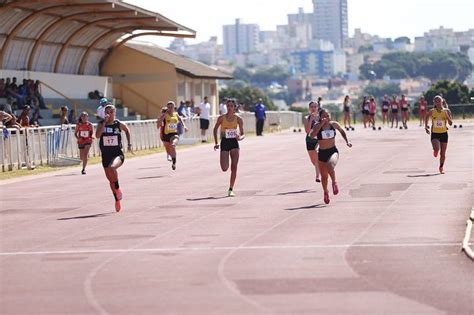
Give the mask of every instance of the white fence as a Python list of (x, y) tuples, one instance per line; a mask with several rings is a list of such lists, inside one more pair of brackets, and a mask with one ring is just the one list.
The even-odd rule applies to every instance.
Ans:
[[(53, 126), (33, 128), (11, 129), (3, 129), (3, 133), (0, 137), (0, 158), (1, 168), (3, 172), (24, 168), (32, 169), (37, 165), (54, 165), (57, 158), (76, 159), (80, 156), (74, 135), (75, 125), (67, 126)], [(125, 122), (129, 128), (131, 135), (131, 142), (135, 151), (157, 148), (162, 146), (159, 135), (159, 131), (156, 127), (156, 119), (152, 120), (132, 121)], [(302, 124), (302, 114), (295, 112), (267, 112), (267, 118), (265, 124), (265, 131), (293, 128), (300, 128)], [(185, 120), (188, 130), (183, 136), (183, 143), (192, 143), (200, 140), (199, 118), (189, 118)], [(254, 113), (244, 113), (240, 114), (244, 121), (244, 131), (248, 133), (256, 130)], [(212, 129), (218, 117), (211, 117), (210, 126), (206, 134), (209, 141), (212, 141)], [(98, 141), (94, 140), (90, 152), (92, 156), (100, 155)], [(124, 136), (124, 148), (128, 144)]]

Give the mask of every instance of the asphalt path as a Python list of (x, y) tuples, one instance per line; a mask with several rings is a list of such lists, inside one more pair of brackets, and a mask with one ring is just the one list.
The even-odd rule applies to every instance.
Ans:
[(474, 263), (460, 250), (467, 219), (474, 204), (473, 171), (474, 145), (474, 124), (464, 124), (464, 128), (450, 129), (445, 175), (438, 174), (438, 162), (432, 155), (429, 138), (420, 126), (410, 125), (408, 130), (383, 129), (375, 131), (358, 126), (347, 134), (354, 147), (348, 149), (339, 134), (337, 144), (341, 156), (336, 169), (340, 192), (328, 205), (324, 205), (321, 185), (314, 182), (314, 171), (308, 158), (302, 133), (284, 132), (248, 138), (241, 142), (241, 155), (234, 198), (226, 197), (230, 173), (223, 173), (219, 166), (219, 152), (214, 152), (212, 144), (178, 149), (177, 170), (173, 172), (163, 153), (127, 160), (118, 173), (124, 197), (121, 213), (115, 213), (113, 198), (100, 165), (89, 166), (87, 175), (80, 175), (80, 168), (0, 182), (0, 314), (474, 314)]

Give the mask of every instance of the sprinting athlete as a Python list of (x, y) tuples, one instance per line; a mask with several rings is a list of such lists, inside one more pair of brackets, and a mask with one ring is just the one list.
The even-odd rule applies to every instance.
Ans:
[(118, 213), (121, 209), (120, 201), (122, 198), (122, 193), (120, 189), (117, 170), (124, 163), (125, 157), (122, 148), (122, 141), (121, 132), (124, 131), (126, 135), (128, 146), (128, 151), (132, 151), (132, 145), (130, 141), (130, 133), (128, 127), (120, 121), (116, 119), (116, 113), (115, 106), (111, 105), (106, 105), (104, 112), (104, 121), (98, 124), (96, 132), (96, 138), (100, 139), (99, 143), (104, 171), (115, 199), (115, 209)]
[(384, 127), (386, 122), (388, 127), (388, 114), (390, 107), (390, 102), (388, 99), (387, 95), (384, 95), (384, 97), (382, 103), (382, 113), (383, 125)]
[(348, 147), (352, 147), (352, 144), (348, 140), (345, 132), (336, 121), (331, 121), (329, 113), (324, 109), (319, 112), (319, 121), (313, 128), (310, 134), (311, 137), (318, 137), (319, 150), (318, 154), (320, 173), (321, 171), (321, 181), (324, 193), (324, 202), (328, 205), (330, 201), (328, 187), (328, 175), (331, 177), (333, 194), (337, 195), (339, 191), (336, 180), (335, 167), (339, 158), (339, 154), (335, 144), (336, 130), (340, 132)]
[[(235, 114), (235, 102), (232, 100), (227, 100), (226, 106), (227, 108), (227, 113), (218, 117), (213, 132), (215, 144), (214, 150), (220, 149), (220, 164), (222, 171), (226, 172), (229, 167), (229, 157), (231, 170), (230, 183), (228, 191), (228, 197), (235, 197), (234, 186), (236, 180), (238, 163), (239, 159), (240, 151), (238, 142), (245, 138), (243, 126), (243, 120), (239, 116)], [(218, 130), (220, 127), (220, 144), (218, 144)]]
[(172, 169), (175, 170), (176, 168), (176, 147), (178, 143), (179, 139), (178, 130), (178, 124), (181, 123), (185, 131), (188, 130), (184, 122), (175, 110), (175, 104), (172, 100), (167, 103), (167, 109), (161, 116), (157, 121), (157, 127), (162, 129), (162, 140), (166, 150), (167, 155), (171, 157)]
[(317, 148), (318, 143), (318, 139), (310, 137), (309, 134), (316, 123), (319, 119), (318, 113), (319, 111), (319, 107), (317, 103), (313, 101), (311, 101), (308, 106), (309, 106), (309, 113), (304, 119), (304, 124), (306, 135), (306, 148), (311, 161), (315, 169), (316, 175), (316, 182), (320, 182), (319, 168)]
[(424, 97), (425, 96), (421, 96), (419, 102), (418, 110), (420, 122), (420, 127), (424, 123), (427, 111), (427, 103)]
[(393, 128), (394, 119), (395, 121), (396, 119), (396, 128), (398, 128), (398, 120), (399, 122), (398, 116), (399, 108), (399, 104), (397, 100), (397, 96), (395, 95), (394, 94), (390, 103), (391, 113), (390, 119), (391, 121), (391, 128)]
[(433, 153), (434, 157), (438, 157), (438, 152), (440, 152), (439, 172), (444, 175), (444, 165), (446, 158), (446, 153), (448, 141), (448, 129), (447, 124), (452, 125), (452, 119), (451, 114), (449, 110), (443, 107), (443, 98), (438, 95), (433, 98), (434, 108), (429, 111), (425, 119), (425, 130), (427, 134), (430, 134), (430, 129), (427, 123), (430, 117), (432, 121), (431, 128), (431, 141), (433, 149)]
[(88, 112), (82, 112), (76, 125), (75, 132), (75, 136), (77, 139), (78, 146), (80, 154), (80, 158), (82, 162), (82, 170), (81, 172), (84, 176), (86, 173), (85, 169), (87, 165), (89, 152), (93, 139), (93, 128), (92, 124), (88, 120)]
[(407, 122), (409, 119), (409, 106), (410, 106), (404, 94), (402, 94), (399, 104), (401, 110), (402, 116), (402, 124), (405, 129), (407, 129)]

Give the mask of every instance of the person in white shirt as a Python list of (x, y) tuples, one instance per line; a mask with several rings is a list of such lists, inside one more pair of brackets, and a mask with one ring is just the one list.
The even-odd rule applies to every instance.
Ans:
[(100, 105), (99, 106), (97, 109), (96, 114), (96, 118), (98, 122), (100, 122), (104, 121), (105, 117), (105, 108), (109, 103), (107, 98), (101, 98), (99, 102)]
[(219, 115), (225, 115), (227, 112), (227, 108), (226, 104), (227, 102), (227, 98), (224, 98), (222, 103), (219, 106)]
[(203, 102), (198, 106), (198, 114), (200, 118), (200, 125), (202, 140), (203, 143), (207, 142), (206, 132), (209, 127), (209, 123), (211, 107), (210, 103), (208, 102), (208, 98), (206, 95)]

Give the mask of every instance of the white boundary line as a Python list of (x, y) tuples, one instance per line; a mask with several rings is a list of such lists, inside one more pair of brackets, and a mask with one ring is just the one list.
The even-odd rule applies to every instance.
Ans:
[(213, 251), (242, 250), (271, 250), (314, 249), (335, 249), (358, 248), (396, 248), (431, 247), (454, 247), (459, 246), (459, 242), (439, 242), (437, 243), (388, 243), (384, 244), (376, 243), (346, 244), (335, 244), (294, 245), (271, 245), (249, 246), (227, 246), (205, 247), (185, 247), (145, 248), (139, 249), (135, 248), (125, 249), (89, 249), (69, 250), (47, 251), (1, 252), (0, 251), (0, 256), (30, 256), (53, 255), (66, 255), (89, 254), (116, 253), (138, 253), (169, 252), (202, 251)]
[(473, 224), (474, 218), (474, 208), (472, 208), (470, 216), (467, 221), (467, 225), (466, 229), (465, 236), (462, 243), (462, 249), (471, 260), (474, 260), (474, 252), (471, 248), (469, 242), (471, 237)]

